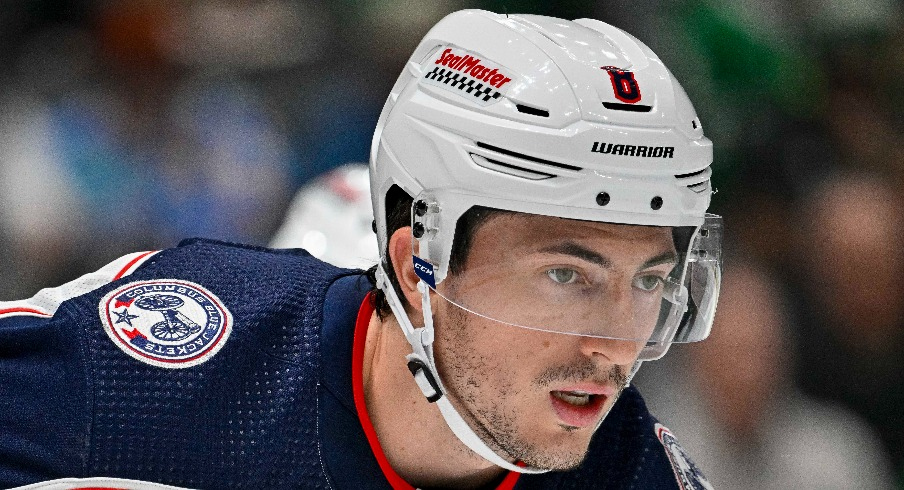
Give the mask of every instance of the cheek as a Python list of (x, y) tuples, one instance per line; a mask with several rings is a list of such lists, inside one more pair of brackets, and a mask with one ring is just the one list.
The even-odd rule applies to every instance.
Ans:
[(541, 358), (538, 354), (547, 349), (549, 342), (528, 343), (532, 332), (502, 324), (473, 315), (448, 304), (435, 315), (436, 334), (435, 353), (437, 363), (444, 377), (451, 377), (472, 387), (486, 387), (497, 390), (523, 389), (532, 378), (530, 373), (540, 371), (537, 367)]
[(633, 330), (634, 333), (633, 338), (648, 338), (653, 332), (659, 320), (660, 313), (662, 308), (662, 298), (661, 294), (652, 294), (641, 292), (636, 292), (634, 301)]

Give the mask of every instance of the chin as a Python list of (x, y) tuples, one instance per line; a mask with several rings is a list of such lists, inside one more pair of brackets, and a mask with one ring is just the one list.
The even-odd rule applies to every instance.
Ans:
[(521, 439), (505, 450), (512, 457), (530, 466), (556, 471), (571, 470), (581, 465), (587, 456), (593, 433), (593, 429), (579, 428), (563, 425), (556, 425), (551, 431), (539, 430), (535, 427), (523, 431)]
[(532, 451), (532, 454), (525, 454), (520, 460), (527, 465), (554, 471), (565, 471), (574, 469), (578, 467), (583, 463), (587, 456), (588, 448), (586, 445), (579, 450), (572, 448), (553, 447), (546, 450), (538, 451)]

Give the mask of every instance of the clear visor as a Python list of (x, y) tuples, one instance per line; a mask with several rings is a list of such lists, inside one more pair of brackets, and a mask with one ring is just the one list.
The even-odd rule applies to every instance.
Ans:
[(659, 227), (600, 223), (518, 214), (495, 218), (479, 227), (469, 248), (466, 263), (451, 270), (438, 285), (433, 282), (432, 264), (415, 256), (415, 271), (436, 293), (450, 303), (472, 314), (511, 326), (540, 331), (632, 341), (644, 344), (640, 359), (659, 358), (672, 342), (693, 342), (705, 339), (710, 331), (721, 279), (721, 217), (708, 215), (700, 227)]

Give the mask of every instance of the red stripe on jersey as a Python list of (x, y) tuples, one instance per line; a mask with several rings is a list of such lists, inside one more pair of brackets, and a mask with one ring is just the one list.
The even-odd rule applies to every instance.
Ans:
[(53, 316), (49, 313), (41, 311), (36, 309), (20, 307), (15, 308), (0, 309), (0, 316), (8, 314), (17, 313), (24, 313), (39, 316), (49, 317)]
[(129, 269), (135, 265), (135, 264), (151, 254), (156, 253), (156, 251), (149, 251), (140, 255), (129, 262), (123, 269), (119, 271), (116, 276), (114, 276), (111, 282), (115, 281), (123, 277)]
[(395, 490), (414, 490), (413, 486), (409, 484), (394, 471), (387, 459), (382, 449), (367, 411), (364, 398), (363, 375), (364, 351), (367, 331), (374, 309), (371, 300), (372, 293), (368, 293), (361, 305), (358, 313), (354, 335), (353, 346), (352, 373), (353, 393), (356, 410), (361, 424), (373, 453), (383, 473), (387, 480)]
[[(499, 490), (512, 490), (517, 482), (521, 474), (517, 472), (513, 471), (509, 471), (506, 476), (496, 489)], [(517, 465), (520, 466), (524, 466), (522, 463), (518, 462)]]
[[(408, 483), (394, 471), (384, 453), (380, 444), (366, 408), (364, 396), (363, 371), (366, 337), (371, 317), (375, 309), (371, 301), (372, 293), (368, 293), (359, 309), (354, 334), (353, 344), (352, 375), (353, 391), (355, 406), (360, 422), (372, 451), (383, 473), (387, 480), (395, 490), (415, 490), (413, 486)], [(521, 474), (510, 471), (497, 488), (497, 490), (512, 490)]]

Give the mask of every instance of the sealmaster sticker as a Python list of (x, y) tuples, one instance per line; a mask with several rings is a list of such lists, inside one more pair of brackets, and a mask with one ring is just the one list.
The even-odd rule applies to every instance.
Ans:
[(100, 317), (106, 332), (110, 338), (123, 352), (142, 362), (163, 368), (184, 368), (197, 365), (208, 360), (222, 348), (231, 333), (233, 321), (231, 313), (219, 298), (200, 285), (186, 281), (165, 279), (129, 283), (107, 294), (99, 304)]
[(428, 84), (440, 87), (482, 105), (488, 105), (498, 100), (506, 93), (514, 78), (513, 72), (475, 53), (455, 47), (443, 47), (438, 52), (436, 56), (429, 59), (424, 67), (425, 74), (421, 81)]

